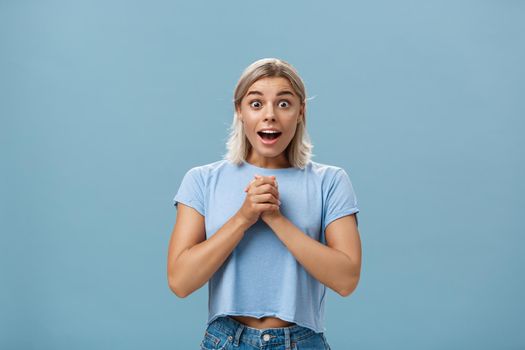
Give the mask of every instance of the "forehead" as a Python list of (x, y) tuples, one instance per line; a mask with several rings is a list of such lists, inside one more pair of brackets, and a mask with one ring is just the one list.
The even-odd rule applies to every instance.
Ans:
[(253, 83), (248, 90), (248, 92), (255, 90), (265, 93), (265, 92), (278, 91), (285, 89), (289, 90), (295, 94), (290, 83), (287, 78), (281, 77), (266, 77), (258, 80)]

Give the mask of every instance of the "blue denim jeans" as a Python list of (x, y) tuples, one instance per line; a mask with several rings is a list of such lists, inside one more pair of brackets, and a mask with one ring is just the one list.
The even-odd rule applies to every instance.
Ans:
[(278, 350), (331, 350), (323, 333), (317, 333), (310, 329), (296, 324), (289, 327), (260, 329), (249, 327), (228, 316), (224, 316), (216, 319), (206, 328), (205, 333), (200, 345), (201, 350)]

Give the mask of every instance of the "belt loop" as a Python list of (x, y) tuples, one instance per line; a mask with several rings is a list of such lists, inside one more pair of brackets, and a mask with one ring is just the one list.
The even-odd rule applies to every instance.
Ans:
[(290, 331), (289, 327), (285, 327), (284, 329), (285, 337), (285, 350), (291, 350), (290, 339)]
[(240, 338), (241, 334), (245, 327), (243, 324), (239, 324), (239, 326), (236, 331), (234, 342), (235, 347), (237, 347), (239, 346)]

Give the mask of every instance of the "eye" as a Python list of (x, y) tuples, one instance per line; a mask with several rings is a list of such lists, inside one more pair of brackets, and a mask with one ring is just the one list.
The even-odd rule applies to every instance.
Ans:
[[(288, 107), (290, 104), (287, 100), (282, 100), (279, 105), (284, 108)], [(281, 104), (283, 103), (287, 104), (284, 106)]]
[[(250, 102), (250, 106), (257, 108), (261, 107), (260, 106), (260, 101), (256, 100)], [(256, 105), (257, 104), (259, 105)]]

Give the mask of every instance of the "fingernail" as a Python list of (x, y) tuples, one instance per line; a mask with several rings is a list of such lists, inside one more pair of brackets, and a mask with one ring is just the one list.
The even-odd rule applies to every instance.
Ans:
[(281, 202), (281, 201), (279, 200), (278, 202), (280, 206)]

